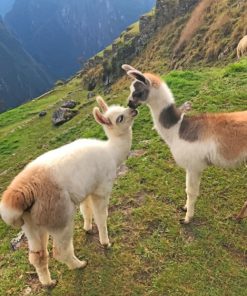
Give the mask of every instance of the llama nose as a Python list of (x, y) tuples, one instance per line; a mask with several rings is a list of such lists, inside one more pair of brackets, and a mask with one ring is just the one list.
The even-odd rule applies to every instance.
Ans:
[(137, 106), (134, 102), (133, 100), (129, 100), (128, 104), (128, 108), (129, 107), (133, 109), (136, 109), (137, 107)]
[(135, 109), (131, 108), (131, 115), (134, 117), (138, 115), (138, 111)]

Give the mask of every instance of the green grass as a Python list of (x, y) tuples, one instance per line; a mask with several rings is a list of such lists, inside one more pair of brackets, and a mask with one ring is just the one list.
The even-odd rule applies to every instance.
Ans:
[[(87, 236), (83, 233), (81, 215), (76, 216), (74, 241), (75, 251), (79, 258), (86, 258), (90, 264), (84, 270), (70, 271), (63, 265), (51, 258), (50, 269), (53, 277), (59, 280), (57, 287), (49, 293), (39, 286), (35, 276), (29, 273), (34, 269), (28, 264), (27, 249), (23, 248), (15, 252), (10, 250), (9, 243), (17, 232), (0, 221), (0, 295), (23, 295), (26, 287), (31, 286), (33, 291), (30, 295), (129, 295), (182, 295), (209, 296), (236, 295), (246, 295), (247, 267), (247, 222), (238, 223), (226, 218), (238, 211), (246, 199), (246, 184), (247, 172), (244, 166), (231, 170), (209, 168), (203, 174), (200, 197), (197, 203), (194, 223), (188, 226), (181, 226), (178, 221), (184, 215), (178, 208), (185, 203), (184, 183), (186, 178), (183, 170), (177, 167), (167, 147), (152, 128), (152, 121), (148, 108), (142, 107), (134, 126), (133, 141), (133, 149), (144, 149), (144, 156), (128, 158), (127, 165), (129, 169), (127, 174), (116, 180), (110, 203), (109, 214), (109, 236), (114, 244), (110, 251), (105, 251), (100, 247), (97, 235)], [(86, 92), (81, 89), (80, 81), (76, 79), (65, 85), (58, 88), (50, 95), (0, 115), (0, 192), (4, 190), (14, 176), (32, 159), (46, 151), (69, 142), (80, 137), (91, 137), (104, 138), (103, 130), (94, 122), (91, 112), (94, 103), (86, 105)], [(208, 68), (183, 71), (172, 71), (163, 77), (172, 89), (179, 105), (188, 99), (193, 103), (193, 113), (208, 111), (212, 112), (242, 110), (246, 109), (247, 97), (247, 58), (223, 68)], [(57, 128), (51, 126), (51, 114), (60, 100), (68, 97), (78, 100), (83, 107), (78, 115), (69, 122)], [(129, 90), (124, 90), (116, 94), (110, 93), (109, 102), (125, 103)], [(45, 118), (38, 118), (38, 112), (44, 108), (49, 112)]]

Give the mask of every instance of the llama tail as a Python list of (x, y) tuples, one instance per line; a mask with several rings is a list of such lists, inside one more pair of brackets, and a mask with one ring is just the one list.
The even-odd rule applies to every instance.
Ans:
[(4, 222), (9, 225), (16, 227), (21, 227), (24, 223), (24, 221), (22, 217), (25, 210), (26, 210), (31, 207), (34, 201), (33, 197), (30, 191), (28, 192), (24, 192), (26, 191), (19, 189), (15, 189), (10, 187), (4, 192), (0, 205), (0, 215)]

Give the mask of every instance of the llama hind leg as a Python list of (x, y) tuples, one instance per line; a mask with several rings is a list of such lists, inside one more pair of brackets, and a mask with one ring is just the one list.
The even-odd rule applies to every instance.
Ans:
[(52, 234), (54, 240), (53, 247), (53, 256), (59, 261), (66, 264), (70, 269), (83, 268), (87, 265), (87, 261), (81, 261), (76, 257), (74, 253), (73, 238), (73, 224), (72, 222), (63, 229)]
[(44, 230), (37, 227), (33, 227), (31, 224), (25, 223), (22, 228), (28, 240), (29, 250), (29, 261), (35, 268), (38, 275), (40, 281), (43, 286), (47, 286), (51, 287), (56, 285), (56, 281), (51, 279), (50, 273), (48, 267), (49, 254), (48, 253), (47, 247), (49, 235), (48, 235), (47, 231)]
[(92, 207), (91, 196), (88, 196), (80, 205), (80, 210), (83, 216), (84, 222), (84, 229), (87, 233), (91, 233), (92, 231), (92, 226), (93, 214)]
[(187, 212), (184, 220), (182, 220), (183, 223), (188, 224), (192, 219), (194, 215), (194, 210), (196, 201), (199, 194), (200, 182), (201, 176), (201, 172), (187, 171), (186, 174), (186, 187), (187, 199), (186, 204), (184, 208)]

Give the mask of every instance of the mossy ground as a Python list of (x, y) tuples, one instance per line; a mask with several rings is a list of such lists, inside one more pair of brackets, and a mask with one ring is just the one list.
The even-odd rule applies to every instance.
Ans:
[[(63, 265), (51, 258), (50, 269), (53, 277), (59, 280), (58, 285), (51, 291), (46, 291), (39, 286), (36, 276), (32, 274), (33, 268), (29, 266), (26, 247), (14, 252), (10, 248), (10, 240), (18, 233), (0, 221), (0, 295), (24, 295), (28, 286), (32, 288), (31, 295), (85, 295), (89, 296), (102, 295), (213, 295), (246, 295), (247, 275), (247, 220), (239, 224), (227, 217), (238, 212), (246, 198), (246, 189), (247, 171), (245, 166), (231, 170), (209, 168), (203, 174), (200, 197), (197, 203), (195, 218), (190, 226), (181, 226), (178, 221), (184, 214), (178, 208), (185, 203), (185, 174), (175, 163), (168, 148), (152, 128), (152, 122), (149, 110), (143, 106), (134, 126), (133, 141), (133, 149), (140, 149), (145, 153), (138, 157), (132, 157), (127, 160), (128, 173), (116, 180), (110, 203), (108, 224), (110, 239), (114, 244), (110, 250), (105, 251), (100, 247), (97, 234), (90, 236), (85, 235), (82, 228), (83, 223), (80, 214), (76, 215), (74, 240), (75, 252), (79, 258), (87, 259), (89, 263), (85, 270), (70, 271)], [(11, 180), (28, 162), (47, 150), (57, 147), (81, 137), (91, 137), (104, 138), (103, 130), (94, 122), (91, 112), (95, 102), (87, 102), (86, 93), (81, 86), (81, 81), (77, 78), (66, 84), (55, 89), (53, 93), (39, 100), (31, 102), (0, 115), (0, 193), (4, 190)], [(198, 70), (174, 71), (164, 77), (174, 93), (178, 104), (190, 99), (193, 104), (193, 112), (211, 112), (245, 110), (247, 103), (247, 58), (237, 63), (231, 64), (223, 68), (206, 68)], [(69, 122), (56, 128), (51, 125), (51, 114), (60, 101), (66, 98), (74, 99), (82, 104), (78, 106), (80, 113)], [(107, 98), (110, 103), (125, 103), (128, 95), (128, 81), (124, 78)], [(38, 112), (44, 109), (48, 111), (47, 117), (38, 118)]]

